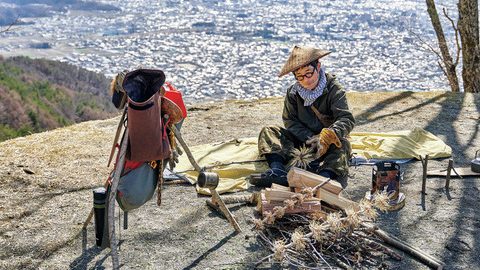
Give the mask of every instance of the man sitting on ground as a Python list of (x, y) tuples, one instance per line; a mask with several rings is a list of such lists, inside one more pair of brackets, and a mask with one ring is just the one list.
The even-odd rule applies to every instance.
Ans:
[(335, 76), (325, 72), (319, 59), (329, 54), (329, 51), (313, 48), (295, 46), (279, 75), (281, 77), (291, 72), (297, 82), (288, 87), (284, 102), (282, 118), (285, 127), (275, 126), (268, 126), (263, 128), (260, 133), (258, 142), (259, 154), (265, 157), (270, 168), (262, 174), (251, 175), (250, 183), (258, 186), (267, 187), (274, 183), (288, 186), (287, 177), (287, 164), (292, 158), (292, 150), (304, 146), (308, 146), (315, 151), (315, 160), (308, 164), (307, 170), (328, 178), (336, 180), (346, 186), (345, 180), (348, 173), (348, 160), (352, 149), (346, 138), (353, 128), (355, 123), (354, 118), (348, 107), (346, 95), (342, 85), (338, 82)]

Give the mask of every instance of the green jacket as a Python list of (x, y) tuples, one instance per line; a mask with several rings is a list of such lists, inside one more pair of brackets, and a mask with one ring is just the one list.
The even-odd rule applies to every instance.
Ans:
[[(342, 85), (337, 81), (335, 76), (327, 73), (326, 76), (327, 80), (327, 84), (321, 96), (316, 99), (312, 105), (322, 114), (332, 118), (333, 124), (330, 126), (335, 132), (339, 138), (345, 138), (353, 128), (355, 123), (354, 117), (349, 109), (345, 92)], [(323, 125), (310, 106), (304, 107), (304, 101), (298, 93), (292, 93), (293, 85), (288, 88), (284, 103), (284, 108), (282, 118), (286, 129), (296, 136), (296, 138), (302, 142), (304, 142), (315, 134), (319, 134), (322, 129), (329, 127)]]

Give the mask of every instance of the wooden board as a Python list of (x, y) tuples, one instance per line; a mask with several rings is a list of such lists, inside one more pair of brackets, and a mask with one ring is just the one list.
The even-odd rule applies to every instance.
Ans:
[(326, 182), (321, 188), (330, 192), (337, 195), (343, 190), (341, 184), (337, 182), (331, 180), (327, 182), (328, 178), (315, 174), (299, 168), (293, 167), (289, 172), (287, 176), (288, 182), (290, 187), (313, 187), (317, 186)]
[[(470, 167), (466, 168), (454, 168), (455, 170), (452, 169), (451, 172), (451, 178), (459, 177), (459, 175), (462, 176), (480, 176), (480, 173), (473, 172)], [(446, 176), (447, 174), (447, 169), (443, 169), (441, 170), (432, 170), (427, 172), (427, 176)], [(458, 176), (455, 172), (455, 171), (459, 174)]]

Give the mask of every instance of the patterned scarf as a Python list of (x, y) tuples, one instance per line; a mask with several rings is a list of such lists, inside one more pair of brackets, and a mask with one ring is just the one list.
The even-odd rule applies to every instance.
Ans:
[(298, 81), (293, 85), (292, 93), (294, 94), (298, 92), (301, 98), (304, 99), (304, 106), (306, 107), (311, 105), (317, 98), (321, 96), (326, 86), (327, 81), (326, 80), (326, 76), (323, 67), (321, 67), (319, 73), (320, 73), (318, 85), (312, 90), (306, 89), (301, 86)]

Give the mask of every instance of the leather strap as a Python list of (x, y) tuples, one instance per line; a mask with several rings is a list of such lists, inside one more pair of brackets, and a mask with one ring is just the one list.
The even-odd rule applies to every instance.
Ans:
[(325, 127), (329, 127), (334, 123), (333, 118), (319, 112), (318, 109), (313, 106), (310, 106), (312, 110), (315, 114), (318, 119), (322, 124)]

